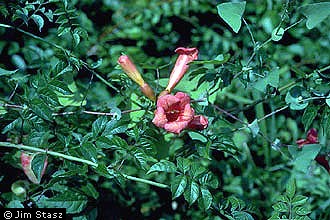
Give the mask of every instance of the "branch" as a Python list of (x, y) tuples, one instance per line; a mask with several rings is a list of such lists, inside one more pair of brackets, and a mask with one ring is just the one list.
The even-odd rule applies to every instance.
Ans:
[[(17, 148), (17, 149), (43, 153), (57, 157), (63, 158), (68, 160), (86, 164), (93, 167), (93, 168), (97, 168), (98, 164), (94, 162), (76, 157), (53, 151), (38, 148), (19, 144), (15, 144), (7, 142), (0, 142), (0, 146), (4, 147), (13, 148)], [(126, 179), (151, 185), (156, 186), (162, 188), (169, 188), (169, 186), (168, 185), (140, 178), (124, 174), (120, 174)]]
[(242, 120), (238, 118), (232, 114), (221, 108), (213, 104), (212, 105), (213, 107), (220, 112), (232, 118), (237, 121), (238, 121), (243, 124), (246, 125), (248, 125), (248, 123), (247, 123)]
[(287, 105), (283, 107), (272, 112), (257, 120), (259, 122), (277, 113), (283, 110), (284, 110), (290, 106)]
[[(117, 113), (102, 112), (90, 111), (84, 110), (82, 111), (76, 111), (64, 112), (54, 113), (51, 115), (55, 116), (70, 115), (80, 113), (95, 115), (111, 116), (115, 116), (116, 114)], [(1, 107), (14, 108), (19, 109), (23, 109), (26, 107), (14, 104), (0, 104)], [(134, 109), (121, 111), (121, 114), (127, 114), (132, 112), (141, 111), (145, 109), (139, 108), (138, 109)]]

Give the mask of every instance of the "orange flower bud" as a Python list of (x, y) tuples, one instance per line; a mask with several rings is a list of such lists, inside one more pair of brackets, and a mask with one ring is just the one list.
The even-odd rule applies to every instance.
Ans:
[(170, 94), (169, 93), (169, 91), (165, 90), (161, 92), (158, 96), (159, 99), (161, 96), (162, 96)]
[(146, 83), (144, 83), (140, 88), (144, 95), (150, 99), (150, 100), (155, 101), (156, 101), (156, 97), (152, 88)]
[(129, 57), (126, 55), (121, 55), (118, 59), (118, 63), (122, 68), (123, 70), (128, 76), (130, 78), (135, 82), (141, 87), (143, 86), (144, 82), (144, 81), (141, 75), (138, 71), (136, 67)]
[(198, 52), (197, 48), (188, 48), (180, 47), (175, 50), (175, 52), (179, 54), (179, 55), (170, 76), (169, 82), (166, 89), (170, 94), (174, 88), (184, 75), (189, 67), (188, 64), (198, 58)]

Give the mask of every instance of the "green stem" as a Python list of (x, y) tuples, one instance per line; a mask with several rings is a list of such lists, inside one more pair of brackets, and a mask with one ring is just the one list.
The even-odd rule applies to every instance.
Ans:
[(127, 174), (122, 174), (123, 177), (129, 180), (130, 180), (143, 183), (150, 185), (156, 186), (162, 188), (169, 188), (169, 186), (165, 184), (160, 184), (162, 183), (155, 182), (148, 180), (132, 176), (126, 175)]
[(14, 27), (13, 26), (0, 23), (0, 27), (2, 27), (12, 29), (22, 33), (26, 35), (41, 41), (50, 45), (61, 50), (66, 53), (68, 51), (62, 47), (56, 44), (46, 40), (40, 37), (26, 31), (25, 31), (22, 29)]
[[(12, 148), (16, 148), (18, 149), (30, 151), (44, 153), (57, 157), (63, 158), (72, 161), (74, 161), (86, 164), (96, 168), (98, 167), (98, 164), (91, 161), (72, 156), (67, 155), (65, 154), (52, 151), (24, 145), (19, 144), (15, 144), (7, 142), (0, 142), (0, 146)], [(151, 185), (156, 186), (162, 188), (169, 188), (169, 186), (168, 185), (152, 181), (136, 177), (124, 174), (120, 174), (126, 179)]]
[(38, 148), (24, 145), (19, 144), (15, 144), (7, 142), (0, 142), (0, 146), (13, 148), (17, 148), (23, 150), (31, 151), (36, 152), (47, 153), (45, 154), (51, 155), (56, 157), (60, 157), (65, 159), (78, 162), (87, 164), (91, 166), (96, 167), (98, 166), (98, 164), (91, 161), (90, 161), (76, 157), (71, 156), (64, 154), (48, 150)]
[(327, 66), (319, 70), (319, 72), (322, 72), (327, 70), (330, 69), (330, 65), (328, 66)]
[(117, 92), (119, 92), (119, 90), (106, 80), (96, 72), (90, 68), (89, 67), (87, 63), (83, 61), (81, 62), (83, 62), (83, 66), (89, 71), (93, 74), (105, 84), (116, 91)]

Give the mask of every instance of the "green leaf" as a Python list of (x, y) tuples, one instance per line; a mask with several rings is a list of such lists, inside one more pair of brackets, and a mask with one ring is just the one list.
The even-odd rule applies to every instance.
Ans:
[(11, 59), (12, 63), (20, 70), (21, 70), (25, 71), (27, 67), (25, 60), (19, 55), (15, 54), (11, 57)]
[(289, 203), (290, 202), (289, 198), (285, 195), (279, 195), (277, 199), (277, 201), (284, 202), (285, 203)]
[[(7, 113), (7, 110), (2, 106), (0, 106), (0, 115), (3, 115)], [(0, 103), (1, 105), (1, 100)]]
[(188, 184), (187, 188), (184, 192), (184, 197), (189, 204), (190, 205), (192, 204), (198, 199), (199, 195), (199, 187), (198, 183), (194, 182), (196, 181), (192, 181), (190, 182), (192, 183)]
[(0, 68), (0, 76), (8, 76), (13, 74), (17, 72), (18, 70), (18, 69), (10, 71), (11, 70), (7, 70)]
[(172, 173), (176, 171), (176, 167), (174, 163), (169, 161), (163, 160), (159, 162), (151, 166), (151, 167), (147, 173), (148, 174), (152, 173), (153, 172), (163, 172)]
[(44, 12), (44, 14), (50, 22), (53, 22), (53, 13), (50, 9), (46, 12)]
[(279, 202), (277, 203), (272, 206), (275, 211), (282, 212), (286, 212), (288, 211), (288, 207), (286, 206), (287, 205), (281, 202)]
[(117, 136), (113, 136), (110, 140), (111, 141), (111, 145), (116, 146), (123, 149), (128, 149), (128, 145), (126, 141), (123, 139)]
[(103, 61), (103, 59), (101, 58), (99, 59), (95, 62), (90, 65), (92, 69), (96, 69), (102, 65)]
[(216, 189), (217, 188), (219, 183), (217, 178), (210, 172), (209, 172), (205, 174), (201, 177), (200, 177), (199, 181), (201, 185), (205, 185), (210, 187), (214, 189)]
[(210, 192), (207, 188), (203, 187), (200, 188), (201, 195), (198, 199), (198, 201), (199, 207), (200, 207), (205, 210), (209, 209), (212, 203), (213, 198), (212, 197), (211, 193)]
[(232, 28), (235, 33), (239, 33), (238, 32), (241, 26), (241, 19), (245, 9), (246, 3), (245, 1), (241, 2), (232, 2), (224, 3), (217, 5), (217, 8), (219, 16)]
[(306, 132), (314, 120), (317, 115), (318, 111), (320, 108), (320, 106), (310, 105), (305, 109), (303, 116), (302, 117), (302, 122), (305, 128), (305, 130)]
[(254, 220), (254, 218), (248, 213), (244, 211), (233, 211), (232, 214), (235, 220)]
[(18, 200), (13, 200), (9, 202), (6, 206), (6, 208), (24, 208), (23, 204)]
[(322, 2), (318, 3), (310, 4), (300, 7), (300, 9), (303, 15), (306, 16), (307, 19), (306, 26), (308, 29), (312, 29), (313, 28), (328, 17), (330, 14), (330, 2)]
[(44, 19), (39, 15), (33, 14), (31, 17), (38, 27), (40, 32), (41, 32), (41, 30), (44, 25)]
[(73, 33), (74, 47), (76, 47), (80, 42), (80, 38), (79, 34), (75, 33)]
[(186, 173), (190, 168), (191, 163), (189, 159), (184, 158), (180, 157), (178, 157), (177, 160), (177, 167), (181, 172)]
[(103, 136), (107, 136), (121, 133), (125, 133), (125, 132), (127, 129), (127, 124), (122, 119), (121, 121), (116, 119), (112, 119), (107, 123), (103, 133), (102, 134)]
[[(133, 122), (137, 122), (141, 121), (141, 120), (145, 113), (145, 110), (141, 111), (137, 111), (129, 113), (130, 117), (130, 118)], [(131, 109), (137, 109), (141, 107), (137, 104), (141, 104), (141, 102), (139, 98), (141, 98), (137, 95), (138, 94), (132, 93), (130, 98), (132, 101), (131, 105)]]
[(50, 208), (65, 208), (67, 214), (72, 214), (79, 213), (84, 210), (88, 201), (86, 197), (80, 194), (71, 191), (68, 191), (61, 193), (51, 198), (45, 199), (44, 203), (45, 207)]
[(326, 99), (326, 103), (328, 106), (329, 108), (330, 106), (330, 94)]
[(312, 212), (305, 207), (296, 207), (295, 209), (295, 213), (299, 215), (306, 215)]
[(65, 95), (71, 95), (72, 93), (65, 83), (58, 80), (51, 80), (53, 81), (49, 82), (48, 86), (53, 90)]
[(308, 199), (308, 197), (300, 195), (295, 196), (292, 200), (292, 205), (296, 206), (303, 205), (305, 204)]
[(285, 30), (283, 28), (279, 27), (277, 28), (275, 28), (272, 33), (271, 39), (274, 41), (280, 41), (282, 38), (284, 34)]
[(115, 146), (111, 140), (110, 138), (103, 136), (99, 136), (98, 138), (97, 136), (96, 143), (95, 141), (96, 146), (100, 148), (109, 149), (113, 148), (115, 149), (119, 147), (117, 146)]
[(248, 125), (248, 128), (251, 130), (253, 138), (254, 137), (256, 137), (259, 132), (260, 129), (258, 124), (258, 120), (256, 118), (252, 123)]
[(288, 148), (290, 153), (293, 157), (293, 164), (296, 169), (301, 171), (303, 172), (307, 172), (308, 167), (315, 158), (321, 149), (321, 145), (317, 144), (307, 144), (309, 145), (304, 145), (301, 150), (296, 146), (289, 146), (289, 148)]
[(95, 199), (97, 199), (99, 197), (99, 193), (98, 192), (95, 188), (94, 185), (88, 182), (87, 184), (81, 187), (81, 189), (86, 195), (91, 197)]
[(278, 69), (273, 69), (275, 70), (270, 71), (267, 76), (264, 77), (260, 79), (256, 82), (255, 82), (251, 85), (258, 90), (262, 92), (266, 92), (267, 85), (270, 85), (276, 88), (278, 87), (279, 81), (279, 73)]
[(294, 196), (296, 191), (296, 185), (295, 180), (296, 179), (292, 178), (287, 182), (286, 187), (286, 194), (291, 200)]
[(203, 135), (198, 132), (193, 131), (189, 131), (188, 134), (192, 140), (197, 140), (202, 142), (205, 143), (207, 142), (207, 138)]
[(97, 161), (97, 150), (95, 146), (93, 146), (95, 145), (89, 142), (86, 142), (82, 144), (79, 149), (80, 152), (83, 157), (88, 160), (96, 163)]
[(326, 108), (324, 108), (321, 118), (321, 127), (324, 133), (325, 134), (330, 135), (330, 108), (328, 107)]
[(190, 176), (195, 180), (198, 177), (202, 174), (206, 172), (205, 166), (204, 168), (200, 163), (195, 162), (191, 164), (191, 167), (189, 171)]
[(33, 157), (31, 165), (31, 168), (36, 178), (38, 183), (40, 183), (42, 175), (43, 170), (45, 167), (45, 162), (47, 159), (47, 155), (45, 154), (40, 154), (42, 153), (38, 154), (37, 154)]
[(98, 165), (95, 169), (96, 173), (100, 174), (100, 175), (109, 179), (111, 179), (115, 177), (115, 175), (114, 170), (108, 168), (103, 164), (98, 164)]
[(44, 102), (50, 105), (56, 106), (60, 103), (58, 101), (58, 97), (57, 95), (52, 89), (44, 87), (45, 88), (40, 89), (39, 92), (40, 96)]
[(174, 178), (171, 184), (171, 186), (172, 198), (174, 199), (178, 197), (183, 194), (184, 190), (186, 189), (187, 183), (187, 177), (184, 175), (179, 175)]
[(307, 97), (307, 95), (305, 90), (306, 89), (300, 86), (294, 86), (294, 87), (290, 89), (290, 90), (286, 95), (285, 100), (288, 105), (289, 103), (290, 109), (295, 110), (301, 110), (307, 107), (309, 103), (305, 101), (302, 101), (303, 99)]
[(45, 102), (40, 99), (34, 98), (29, 104), (31, 109), (35, 114), (41, 118), (42, 118), (48, 121), (52, 121), (52, 112), (49, 106), (45, 104)]
[(137, 149), (133, 154), (134, 158), (144, 171), (145, 170), (146, 170), (150, 168), (149, 163), (148, 165), (149, 160), (151, 162), (156, 162), (157, 160), (147, 155), (143, 150), (139, 149)]
[(92, 126), (92, 130), (93, 136), (94, 138), (98, 136), (99, 134), (103, 132), (106, 126), (108, 121), (107, 118), (108, 117), (103, 116), (101, 117), (100, 117), (96, 120), (93, 122)]

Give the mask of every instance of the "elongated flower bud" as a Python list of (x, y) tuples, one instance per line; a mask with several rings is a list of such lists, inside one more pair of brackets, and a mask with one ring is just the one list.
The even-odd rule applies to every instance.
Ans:
[(135, 82), (141, 87), (142, 87), (145, 82), (144, 81), (141, 75), (138, 71), (136, 67), (129, 57), (126, 55), (121, 55), (118, 59), (118, 64), (121, 66), (123, 70), (128, 76), (130, 78)]
[(156, 101), (156, 97), (152, 88), (146, 83), (144, 83), (140, 88), (144, 95), (150, 99), (150, 100), (155, 101)]
[(175, 50), (175, 52), (179, 54), (174, 67), (171, 73), (170, 77), (169, 82), (166, 89), (170, 94), (174, 88), (182, 78), (186, 72), (189, 67), (189, 63), (197, 59), (198, 57), (198, 52), (197, 48), (188, 48), (180, 47)]
[(156, 97), (153, 90), (143, 79), (141, 75), (138, 71), (136, 67), (129, 57), (125, 55), (121, 55), (118, 59), (118, 63), (129, 77), (130, 78), (139, 85), (141, 90), (146, 97), (153, 101), (156, 101)]

